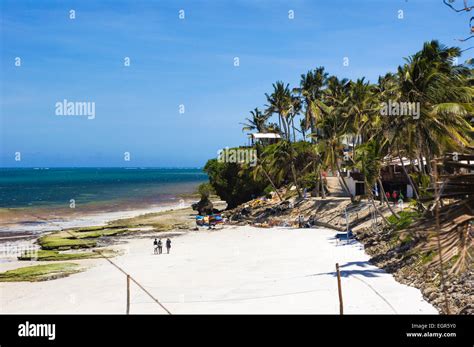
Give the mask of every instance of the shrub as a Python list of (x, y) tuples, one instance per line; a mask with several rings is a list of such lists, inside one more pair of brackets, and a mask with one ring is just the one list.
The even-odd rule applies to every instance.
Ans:
[(408, 227), (413, 223), (415, 219), (419, 217), (419, 213), (415, 211), (409, 211), (405, 210), (398, 213), (401, 219), (397, 219), (395, 216), (391, 215), (387, 219), (394, 228), (396, 230), (400, 230), (404, 229)]
[(264, 178), (260, 178), (254, 179), (252, 173), (253, 167), (241, 165), (237, 163), (232, 163), (220, 162), (216, 159), (211, 159), (205, 164), (204, 171), (208, 174), (210, 184), (221, 199), (227, 202), (228, 208), (233, 208), (240, 204), (250, 200), (262, 194), (268, 183)]
[(211, 196), (209, 195), (215, 194), (215, 192), (211, 184), (209, 183), (203, 183), (198, 186), (197, 190), (201, 200), (205, 200), (209, 198)]

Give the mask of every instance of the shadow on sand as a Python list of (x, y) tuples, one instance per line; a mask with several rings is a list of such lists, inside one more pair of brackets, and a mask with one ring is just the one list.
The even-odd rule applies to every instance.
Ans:
[[(348, 262), (340, 265), (340, 271), (341, 277), (348, 277), (352, 275), (359, 275), (370, 278), (377, 277), (385, 273), (386, 272), (381, 269), (376, 268), (367, 261), (355, 261), (351, 262)], [(329, 272), (319, 273), (308, 275), (305, 277), (328, 275), (336, 276), (336, 271), (332, 271), (334, 272)], [(349, 267), (358, 267), (354, 269), (346, 269)]]

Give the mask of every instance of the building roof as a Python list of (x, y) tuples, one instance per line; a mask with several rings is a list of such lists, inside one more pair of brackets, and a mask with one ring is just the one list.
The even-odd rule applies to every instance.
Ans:
[(255, 139), (278, 139), (282, 137), (279, 134), (275, 133), (254, 133), (249, 135)]
[[(387, 156), (383, 159), (385, 159), (387, 165), (391, 165), (402, 166), (402, 163), (399, 158), (392, 158), (389, 156)], [(408, 166), (412, 163), (410, 163), (410, 159), (404, 157), (402, 158), (404, 166)], [(418, 165), (418, 159), (414, 159), (413, 162), (414, 165)], [(423, 164), (426, 165), (426, 160), (423, 156)]]

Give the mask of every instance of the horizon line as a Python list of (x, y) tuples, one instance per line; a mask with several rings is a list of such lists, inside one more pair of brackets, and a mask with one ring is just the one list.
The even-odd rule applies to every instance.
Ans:
[(185, 166), (181, 167), (175, 166), (129, 166), (125, 167), (121, 166), (43, 166), (45, 167), (37, 166), (19, 166), (15, 167), (9, 166), (0, 166), (0, 169), (79, 169), (83, 168), (100, 169), (202, 169), (205, 167), (195, 167)]

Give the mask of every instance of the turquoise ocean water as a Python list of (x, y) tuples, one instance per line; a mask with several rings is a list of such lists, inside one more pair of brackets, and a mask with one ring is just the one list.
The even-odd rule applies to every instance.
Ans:
[(183, 194), (194, 193), (199, 184), (207, 181), (207, 175), (200, 169), (125, 168), (4, 168), (0, 168), (0, 233), (10, 232), (15, 234), (49, 230), (61, 223), (69, 223), (82, 225), (98, 223), (96, 219), (89, 221), (83, 217), (89, 215), (102, 214), (103, 216), (122, 211), (145, 210), (162, 206), (180, 206), (184, 204)]
[(158, 203), (175, 198), (179, 194), (193, 192), (198, 185), (207, 180), (207, 176), (201, 169), (117, 168), (53, 168), (47, 169), (19, 168), (0, 168), (0, 208), (15, 208), (61, 206), (69, 205), (72, 198), (77, 205), (109, 205), (144, 202)]

